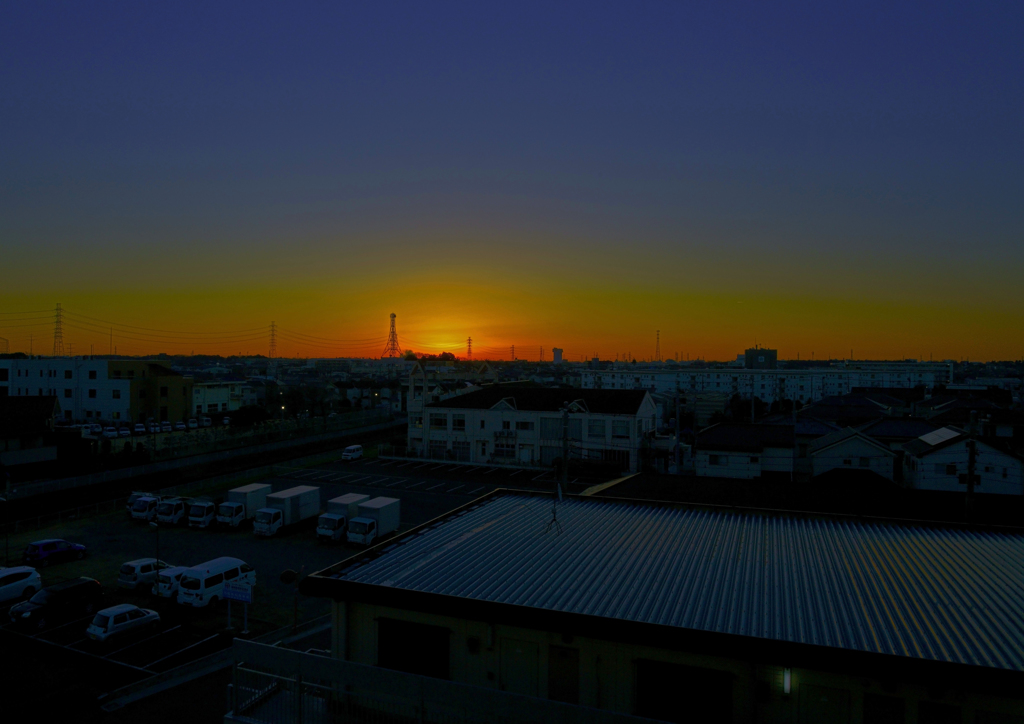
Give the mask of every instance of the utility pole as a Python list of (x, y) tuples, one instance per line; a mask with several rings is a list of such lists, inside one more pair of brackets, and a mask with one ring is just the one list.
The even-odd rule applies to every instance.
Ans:
[(676, 474), (681, 475), (681, 453), (680, 449), (681, 441), (681, 436), (680, 399), (678, 388), (677, 387), (675, 398), (675, 460)]
[(965, 509), (966, 519), (968, 523), (972, 522), (973, 516), (976, 457), (976, 441), (975, 441), (977, 418), (977, 411), (972, 410), (970, 414), (970, 419), (967, 444), (968, 453), (967, 476), (967, 489), (965, 501)]
[(567, 485), (569, 454), (569, 403), (565, 402), (563, 407), (562, 432), (562, 473), (561, 477), (562, 481), (562, 485)]

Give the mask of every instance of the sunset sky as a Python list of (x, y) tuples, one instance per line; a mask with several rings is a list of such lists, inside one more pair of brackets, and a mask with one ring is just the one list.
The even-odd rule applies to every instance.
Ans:
[(727, 360), (757, 341), (787, 358), (806, 357), (1019, 359), (1024, 352), (1024, 3), (681, 3), (63, 3), (31, 2), (0, 6), (0, 335), (17, 351), (50, 352), (55, 303), (66, 309), (65, 343), (77, 353), (107, 353), (112, 326), (119, 352), (267, 353), (270, 321), (279, 326), (278, 353), (287, 356), (380, 355), (393, 311), (404, 347), (463, 354), (470, 335), (477, 356), (535, 358), (559, 346), (572, 355), (652, 357), (659, 329), (662, 354)]

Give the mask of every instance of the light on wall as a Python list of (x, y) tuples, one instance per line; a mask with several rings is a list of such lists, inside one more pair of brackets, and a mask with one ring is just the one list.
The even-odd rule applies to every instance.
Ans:
[(784, 694), (791, 694), (791, 668), (785, 668), (783, 674), (783, 686)]

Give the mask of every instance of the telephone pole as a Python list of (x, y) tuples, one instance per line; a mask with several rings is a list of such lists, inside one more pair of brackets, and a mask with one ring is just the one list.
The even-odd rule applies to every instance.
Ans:
[(968, 523), (972, 522), (973, 516), (976, 460), (976, 441), (975, 441), (977, 418), (977, 411), (971, 410), (970, 417), (967, 445), (968, 452), (967, 475), (967, 490), (965, 500), (965, 511), (966, 519)]

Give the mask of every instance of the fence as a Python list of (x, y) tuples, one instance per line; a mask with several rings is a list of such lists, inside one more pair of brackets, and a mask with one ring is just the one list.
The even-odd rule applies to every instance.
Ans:
[(492, 724), (519, 724), (527, 722), (551, 722), (569, 724), (638, 724), (649, 720), (608, 711), (578, 706), (344, 661), (236, 639), (233, 646), (235, 657), (233, 680), (228, 692), (228, 713), (224, 720), (260, 724), (467, 724), (481, 722)]
[(503, 457), (491, 456), (485, 461), (474, 462), (468, 459), (468, 452), (464, 455), (457, 454), (451, 450), (433, 449), (423, 451), (412, 449), (399, 448), (390, 444), (380, 443), (378, 447), (378, 457), (383, 459), (437, 461), (453, 465), (462, 465), (469, 467), (485, 465), (491, 467), (544, 471), (552, 470), (554, 466), (541, 464), (537, 461), (522, 462), (513, 457)]

